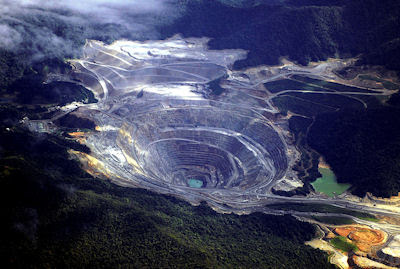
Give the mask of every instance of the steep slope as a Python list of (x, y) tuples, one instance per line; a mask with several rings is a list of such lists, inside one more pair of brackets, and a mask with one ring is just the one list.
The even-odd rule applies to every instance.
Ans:
[(211, 48), (219, 49), (226, 48), (241, 48), (249, 50), (249, 56), (246, 60), (236, 63), (235, 67), (240, 68), (262, 64), (277, 64), (279, 57), (286, 56), (302, 64), (306, 64), (310, 61), (322, 60), (336, 55), (349, 56), (355, 56), (361, 53), (365, 54), (362, 62), (368, 63), (381, 64), (393, 69), (399, 69), (398, 63), (388, 56), (399, 53), (398, 39), (400, 35), (399, 18), (400, 7), (398, 1), (388, 0), (380, 1), (374, 0), (362, 1), (358, 0), (344, 1), (287, 1), (279, 4), (275, 3), (263, 2), (251, 7), (227, 6), (214, 1), (188, 1), (185, 14), (174, 23), (163, 28), (162, 33), (166, 37), (174, 33), (182, 33), (186, 36), (208, 36), (214, 38), (209, 44)]

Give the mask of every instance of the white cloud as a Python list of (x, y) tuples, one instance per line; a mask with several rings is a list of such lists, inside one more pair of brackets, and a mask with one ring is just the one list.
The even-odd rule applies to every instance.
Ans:
[(28, 46), (37, 51), (35, 58), (39, 58), (46, 55), (55, 56), (78, 50), (73, 41), (78, 36), (82, 38), (111, 38), (128, 37), (134, 39), (149, 39), (158, 38), (156, 26), (169, 21), (180, 15), (175, 10), (177, 0), (48, 0), (0, 0), (0, 47), (17, 50), (20, 46)]
[(10, 48), (14, 46), (18, 46), (21, 43), (22, 39), (20, 33), (5, 24), (0, 24), (0, 47), (3, 47)]

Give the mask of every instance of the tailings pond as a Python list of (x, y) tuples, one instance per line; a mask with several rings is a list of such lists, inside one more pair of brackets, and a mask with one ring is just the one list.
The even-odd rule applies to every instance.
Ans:
[(318, 169), (322, 176), (312, 183), (311, 184), (316, 191), (319, 192), (323, 193), (330, 197), (335, 197), (333, 196), (339, 195), (346, 191), (351, 185), (350, 184), (346, 184), (338, 183), (336, 179), (336, 177), (332, 170), (328, 168), (320, 168)]

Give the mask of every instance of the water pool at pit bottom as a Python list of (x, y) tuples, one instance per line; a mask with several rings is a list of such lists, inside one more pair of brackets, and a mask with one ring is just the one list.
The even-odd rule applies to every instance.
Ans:
[(188, 183), (190, 187), (195, 188), (201, 188), (203, 186), (203, 182), (201, 180), (195, 179), (189, 179)]

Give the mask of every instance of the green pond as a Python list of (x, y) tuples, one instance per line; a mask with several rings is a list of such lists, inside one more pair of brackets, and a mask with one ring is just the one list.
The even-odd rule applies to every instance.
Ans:
[(335, 197), (333, 196), (339, 195), (346, 191), (346, 190), (352, 185), (348, 184), (337, 183), (336, 178), (336, 177), (333, 172), (333, 171), (328, 168), (320, 168), (318, 169), (322, 176), (323, 177), (318, 178), (313, 182), (311, 184), (317, 192), (320, 192), (325, 194), (330, 197)]
[(195, 188), (201, 188), (203, 184), (204, 183), (200, 180), (194, 179), (189, 179), (188, 183), (190, 187)]

